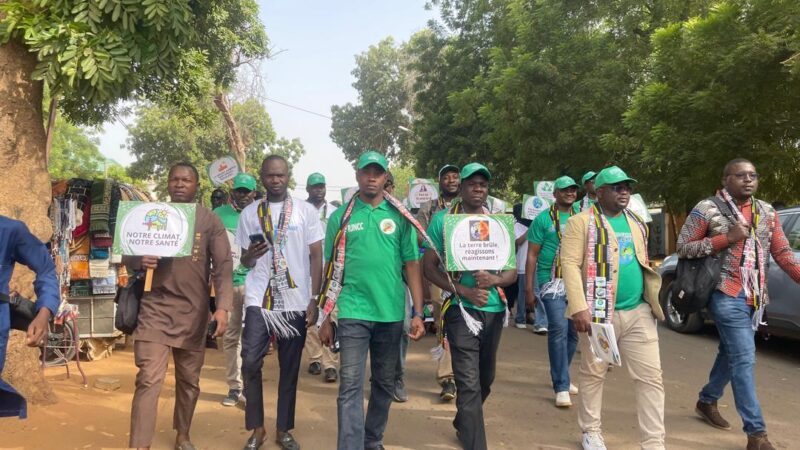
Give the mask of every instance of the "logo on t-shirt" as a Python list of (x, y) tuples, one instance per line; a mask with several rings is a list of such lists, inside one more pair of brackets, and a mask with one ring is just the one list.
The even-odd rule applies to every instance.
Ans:
[(348, 224), (347, 228), (347, 232), (361, 231), (365, 228), (363, 222), (361, 223)]
[(632, 237), (631, 233), (618, 233), (617, 237), (619, 245), (619, 254), (620, 266), (631, 264), (633, 262), (635, 255), (635, 249), (633, 244)]
[(395, 222), (391, 219), (389, 218), (385, 218), (387, 219), (383, 219), (380, 223), (380, 228), (383, 233), (387, 235), (391, 235), (395, 232), (397, 227)]

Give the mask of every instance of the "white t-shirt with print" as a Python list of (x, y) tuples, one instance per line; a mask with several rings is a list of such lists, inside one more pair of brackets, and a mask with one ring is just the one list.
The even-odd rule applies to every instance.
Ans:
[[(303, 200), (293, 198), (292, 213), (282, 251), (288, 265), (289, 272), (303, 296), (304, 304), (291, 309), (305, 310), (311, 296), (309, 246), (324, 239), (324, 232), (318, 210), (311, 204)], [(245, 283), (245, 308), (249, 306), (261, 306), (272, 272), (272, 249), (256, 261), (255, 267), (249, 271)], [(237, 230), (236, 243), (245, 250), (250, 244), (250, 235), (263, 233), (258, 216), (258, 205), (262, 202), (257, 200), (242, 211)], [(283, 207), (282, 203), (269, 203), (272, 222), (277, 230)]]

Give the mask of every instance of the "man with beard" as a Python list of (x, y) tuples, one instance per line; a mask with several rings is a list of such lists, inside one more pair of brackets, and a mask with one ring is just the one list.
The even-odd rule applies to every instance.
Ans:
[(587, 450), (606, 450), (601, 429), (602, 395), (609, 364), (595, 357), (588, 338), (592, 331), (591, 323), (612, 324), (622, 362), (633, 381), (640, 434), (640, 447), (644, 450), (661, 450), (665, 449), (664, 394), (656, 319), (663, 320), (664, 316), (659, 301), (661, 278), (650, 266), (647, 251), (647, 227), (643, 220), (627, 209), (635, 181), (617, 166), (602, 169), (596, 178), (597, 203), (568, 220), (561, 243), (561, 265), (568, 302), (567, 313), (579, 334), (581, 361), (578, 380), (580, 390), (578, 420), (582, 433), (582, 449)]
[[(218, 217), (205, 207), (197, 204), (191, 257), (159, 258), (154, 256), (122, 257), (129, 270), (153, 269), (152, 289), (141, 298), (137, 327), (134, 333), (134, 359), (138, 368), (132, 405), (129, 448), (150, 448), (154, 436), (159, 397), (167, 370), (169, 353), (173, 355), (176, 383), (173, 427), (177, 432), (175, 444), (176, 450), (194, 450), (189, 435), (194, 410), (200, 393), (199, 380), (205, 352), (204, 348), (209, 318), (209, 278), (213, 264), (212, 282), (216, 293), (216, 311), (213, 318), (217, 323), (215, 337), (224, 335), (232, 305), (232, 265), (230, 245), (223, 225)], [(173, 203), (195, 203), (199, 184), (199, 176), (195, 167), (188, 163), (177, 163), (169, 171), (167, 189)]]
[(239, 402), (243, 388), (241, 373), (241, 338), (245, 279), (247, 275), (248, 269), (240, 264), (241, 248), (236, 244), (235, 240), (241, 211), (253, 202), (256, 185), (255, 177), (245, 173), (239, 173), (233, 178), (232, 202), (215, 208), (213, 212), (219, 216), (226, 229), (231, 246), (233, 265), (233, 305), (229, 316), (228, 327), (223, 338), (223, 350), (226, 362), (226, 375), (229, 391), (221, 403), (225, 406), (235, 406)]
[[(501, 295), (500, 289), (512, 284), (516, 278), (516, 270), (506, 270), (496, 274), (485, 271), (461, 272), (460, 278), (452, 283), (442, 268), (439, 255), (445, 255), (444, 224), (446, 214), (489, 214), (485, 206), (489, 192), (490, 171), (478, 162), (465, 165), (461, 172), (460, 203), (448, 209), (443, 209), (434, 215), (428, 229), (428, 234), (435, 248), (426, 247), (424, 258), (425, 276), (443, 290), (455, 290), (445, 304), (445, 328), (452, 358), (453, 370), (458, 391), (456, 416), (453, 422), (458, 438), (465, 449), (476, 450), (487, 449), (487, 443), (482, 405), (489, 396), (495, 375), (497, 353), (506, 312), (506, 305)], [(480, 327), (476, 335), (473, 331)], [(474, 322), (480, 322), (477, 328)]]
[[(461, 179), (458, 166), (446, 163), (439, 171), (439, 198), (422, 204), (417, 214), (417, 219), (423, 227), (427, 229), (433, 215), (442, 210), (449, 209), (454, 203), (458, 201)], [(437, 364), (437, 370), (436, 379), (441, 388), (440, 399), (446, 402), (452, 401), (455, 397), (456, 390), (450, 352), (445, 345), (445, 350)], [(425, 280), (430, 287), (430, 299), (434, 304), (433, 312), (435, 323), (440, 323), (441, 308), (443, 301), (441, 288)], [(423, 245), (422, 238), (418, 236), (419, 244)], [(400, 385), (402, 393), (405, 391), (404, 386)]]
[(253, 431), (244, 448), (248, 450), (259, 449), (267, 439), (264, 424), (262, 372), (263, 360), (267, 353), (270, 341), (274, 337), (278, 353), (279, 369), (276, 433), (275, 440), (283, 450), (296, 450), (301, 448), (290, 432), (294, 428), (298, 377), (307, 328), (316, 324), (317, 316), (316, 297), (319, 291), (322, 269), (322, 248), (323, 232), (317, 209), (308, 202), (292, 198), (287, 191), (290, 175), (288, 163), (283, 156), (271, 155), (264, 159), (260, 172), (261, 180), (267, 192), (263, 200), (252, 204), (243, 210), (239, 222), (236, 241), (243, 250), (242, 264), (251, 269), (247, 276), (245, 287), (245, 314), (242, 341), (242, 372), (244, 380), (246, 429)]
[[(359, 190), (348, 203), (333, 214), (328, 222), (325, 244), (328, 263), (321, 304), (326, 317), (320, 329), (320, 337), (324, 345), (332, 345), (334, 341), (330, 313), (338, 307), (338, 335), (341, 363), (339, 395), (337, 401), (339, 450), (382, 450), (384, 433), (392, 400), (406, 301), (403, 272), (413, 300), (415, 312), (411, 322), (410, 337), (417, 341), (425, 332), (422, 317), (422, 282), (416, 233), (419, 224), (402, 203), (384, 191), (388, 177), (388, 163), (383, 155), (370, 150), (358, 158), (356, 176)], [(364, 416), (364, 388), (365, 366), (369, 354), (371, 381), (369, 405)]]

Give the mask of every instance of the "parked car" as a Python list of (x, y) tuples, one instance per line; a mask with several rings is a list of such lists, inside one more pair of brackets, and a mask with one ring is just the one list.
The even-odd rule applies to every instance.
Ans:
[[(770, 256), (768, 272), (768, 289), (770, 302), (766, 310), (766, 316), (767, 326), (761, 328), (759, 332), (764, 334), (796, 338), (800, 339), (800, 286), (791, 279)], [(662, 287), (660, 293), (660, 301), (665, 314), (667, 326), (672, 330), (683, 333), (691, 333), (699, 331), (707, 320), (712, 320), (706, 310), (686, 315), (680, 314), (671, 304), (672, 287), (678, 260), (677, 254), (672, 254), (665, 259), (658, 270), (662, 278)], [(781, 225), (794, 252), (795, 260), (800, 261), (800, 206), (778, 210)]]

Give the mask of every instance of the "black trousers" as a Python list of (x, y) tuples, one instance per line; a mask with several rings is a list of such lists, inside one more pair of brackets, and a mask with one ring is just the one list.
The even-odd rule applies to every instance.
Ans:
[[(259, 307), (251, 306), (246, 308), (242, 338), (242, 373), (244, 385), (246, 430), (250, 430), (264, 426), (264, 418), (262, 372), (263, 363), (272, 335), (267, 327)], [(292, 430), (294, 426), (298, 376), (306, 337), (305, 312), (295, 314), (290, 324), (299, 332), (298, 336), (287, 338), (277, 338), (276, 343), (280, 372), (279, 378), (276, 429), (283, 432)]]
[(460, 309), (456, 304), (448, 309), (445, 317), (447, 337), (449, 344), (457, 393), (456, 399), (457, 413), (453, 423), (458, 432), (459, 440), (465, 450), (487, 450), (487, 444), (482, 407), (483, 403), (489, 395), (495, 375), (497, 351), (502, 331), (505, 312), (489, 313), (466, 308), (470, 315), (483, 323), (483, 328), (478, 336), (474, 336), (467, 327), (461, 315)]

